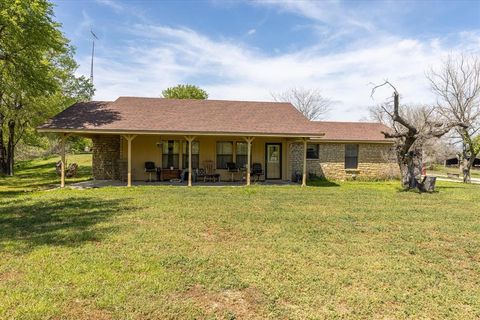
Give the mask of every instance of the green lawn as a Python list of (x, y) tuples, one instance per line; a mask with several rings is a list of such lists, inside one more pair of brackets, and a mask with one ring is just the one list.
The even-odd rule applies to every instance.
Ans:
[[(449, 173), (455, 174), (459, 174), (459, 179), (462, 179), (463, 175), (458, 167), (447, 167), (439, 165), (435, 165), (434, 170), (427, 170), (427, 174), (429, 175), (438, 176), (446, 176), (448, 172)], [(472, 169), (470, 173), (471, 174), (471, 178), (480, 178), (480, 170), (478, 169)]]
[[(4, 177), (0, 176), (0, 195), (4, 195), (7, 193), (15, 194), (24, 192), (51, 188), (60, 185), (60, 178), (56, 173), (55, 166), (56, 162), (60, 160), (60, 157), (47, 157), (47, 158), (21, 162), (14, 168), (16, 173), (14, 177)], [(91, 179), (91, 154), (79, 154), (75, 155), (67, 155), (67, 165), (74, 162), (79, 165), (78, 174), (75, 178), (68, 179), (68, 182), (77, 182)]]
[(21, 178), (1, 179), (0, 200), (0, 319), (250, 319), (361, 318), (365, 319), (430, 318), (474, 319), (480, 317), (480, 186), (440, 182), (437, 194), (422, 194), (398, 191), (398, 182), (374, 182), (324, 183), (317, 187), (279, 186), (227, 187), (145, 187), (20, 192), (22, 184), (34, 182), (36, 187), (52, 184), (54, 178), (44, 173), (56, 160), (28, 162), (20, 171)]

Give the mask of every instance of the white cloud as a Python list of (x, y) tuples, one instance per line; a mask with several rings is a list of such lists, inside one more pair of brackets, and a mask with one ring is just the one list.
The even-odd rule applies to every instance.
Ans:
[(111, 0), (94, 0), (98, 3), (109, 7), (113, 9), (118, 12), (123, 11), (124, 7), (117, 1)]
[(327, 25), (333, 26), (337, 26), (339, 25), (364, 29), (368, 31), (374, 31), (374, 26), (371, 22), (363, 20), (360, 15), (350, 11), (348, 7), (342, 6), (339, 1), (331, 1), (327, 0), (319, 1), (310, 1), (306, 0), (302, 1), (290, 0), (268, 0), (264, 1), (256, 1), (257, 4), (276, 7), (283, 11), (292, 12)]
[(247, 32), (247, 35), (252, 35), (256, 33), (256, 29), (252, 28), (253, 29), (249, 29)]
[[(257, 49), (248, 47), (240, 43), (228, 40), (215, 41), (188, 28), (174, 28), (156, 25), (136, 25), (131, 31), (137, 39), (134, 45), (119, 47), (111, 50), (108, 56), (100, 56), (95, 63), (95, 84), (97, 88), (96, 99), (106, 99), (111, 100), (123, 95), (148, 96), (158, 96), (165, 87), (187, 82), (199, 85), (209, 91), (210, 99), (271, 100), (270, 93), (296, 86), (320, 89), (324, 95), (339, 102), (331, 113), (329, 118), (339, 120), (357, 120), (367, 116), (367, 107), (388, 97), (392, 93), (384, 90), (377, 93), (375, 102), (370, 98), (371, 82), (380, 82), (387, 78), (394, 83), (402, 94), (404, 102), (426, 103), (433, 101), (424, 74), (426, 69), (439, 63), (447, 54), (458, 51), (478, 50), (480, 34), (472, 32), (457, 36), (455, 45), (449, 45), (449, 39), (438, 38), (423, 40), (384, 36), (366, 40), (344, 51), (325, 55), (315, 46), (287, 54), (265, 55)], [(80, 72), (88, 74), (89, 57), (85, 57)]]

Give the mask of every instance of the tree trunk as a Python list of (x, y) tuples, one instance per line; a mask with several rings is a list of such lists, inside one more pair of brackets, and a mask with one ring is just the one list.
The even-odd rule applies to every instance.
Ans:
[(411, 151), (406, 154), (401, 154), (399, 160), (400, 168), (402, 179), (402, 187), (406, 190), (414, 189), (418, 187), (418, 184), (421, 179), (422, 165), (422, 155), (421, 151), (415, 150), (417, 151)]
[[(473, 166), (476, 156), (475, 152), (475, 148), (472, 144), (470, 139), (467, 140), (471, 142), (464, 142), (463, 145), (461, 164), (461, 170), (463, 178), (463, 182), (466, 183), (470, 183), (471, 181), (471, 169)], [(467, 132), (465, 131), (462, 136), (463, 136), (465, 140), (465, 137), (469, 137)]]
[(3, 131), (4, 115), (2, 114), (0, 114), (0, 174), (5, 174), (7, 173), (6, 158), (6, 151), (4, 142)]
[(412, 137), (407, 137), (403, 143), (404, 144), (397, 145), (396, 149), (397, 161), (399, 165), (401, 176), (401, 184), (403, 189), (406, 190), (414, 189), (418, 187), (418, 183), (421, 181), (422, 165), (422, 152), (421, 148), (414, 146), (416, 139)]
[(7, 175), (13, 176), (14, 174), (14, 160), (15, 140), (15, 121), (11, 119), (8, 123), (8, 128), (9, 132), (8, 133), (9, 137), (7, 149)]
[(418, 185), (418, 188), (420, 192), (433, 192), (435, 191), (436, 177), (428, 177), (426, 175)]
[(465, 157), (465, 154), (462, 161), (462, 168), (463, 182), (466, 183), (470, 183), (471, 181), (471, 169), (474, 163), (475, 159), (475, 157), (470, 156), (470, 158)]

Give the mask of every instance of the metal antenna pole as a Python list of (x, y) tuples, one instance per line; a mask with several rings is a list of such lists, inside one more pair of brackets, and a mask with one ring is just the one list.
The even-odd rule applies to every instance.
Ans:
[(91, 67), (90, 80), (93, 85), (93, 67), (94, 59), (95, 43), (95, 39), (99, 40), (98, 39), (98, 37), (94, 34), (92, 30), (91, 29), (92, 39), (92, 48), (91, 63)]
[(92, 46), (91, 63), (91, 67), (90, 80), (93, 85), (93, 70), (94, 54), (95, 46), (95, 42), (96, 41), (92, 40)]

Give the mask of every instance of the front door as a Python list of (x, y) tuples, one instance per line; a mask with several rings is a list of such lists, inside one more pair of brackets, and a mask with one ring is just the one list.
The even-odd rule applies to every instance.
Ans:
[(282, 165), (282, 143), (266, 143), (265, 148), (265, 173), (266, 171), (265, 178), (268, 179), (281, 179)]

